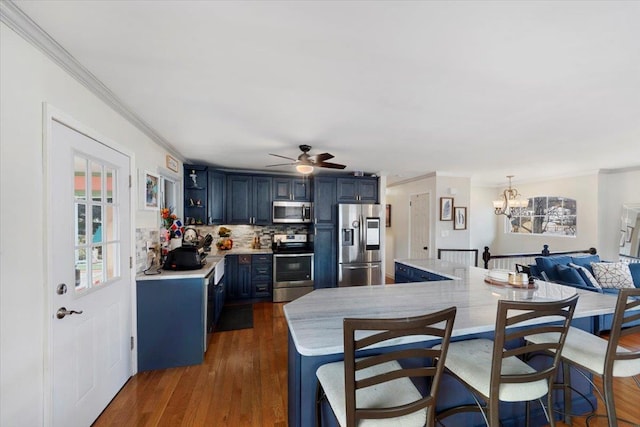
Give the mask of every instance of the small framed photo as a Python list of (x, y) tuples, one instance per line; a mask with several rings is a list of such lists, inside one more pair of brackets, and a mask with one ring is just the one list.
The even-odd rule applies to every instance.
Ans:
[(166, 154), (166, 168), (170, 170), (177, 173), (178, 171), (178, 167), (179, 165), (177, 160), (170, 155)]
[(453, 230), (463, 230), (467, 229), (467, 207), (453, 207), (454, 215), (454, 223)]
[(142, 171), (139, 184), (141, 189), (140, 194), (142, 209), (147, 210), (159, 210), (160, 205), (159, 196), (160, 176), (148, 171)]
[(440, 197), (440, 221), (453, 221), (453, 207), (454, 199), (450, 197)]
[(626, 235), (626, 242), (631, 242), (634, 229), (634, 227), (632, 226), (627, 226)]

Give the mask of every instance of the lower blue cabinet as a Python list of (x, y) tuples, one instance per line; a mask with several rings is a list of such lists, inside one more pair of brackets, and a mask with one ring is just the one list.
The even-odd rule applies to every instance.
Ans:
[(416, 268), (401, 263), (395, 262), (395, 270), (394, 281), (397, 283), (422, 282), (429, 281), (452, 280), (451, 279), (438, 274)]
[(203, 363), (205, 349), (204, 344), (206, 337), (206, 315), (205, 311), (206, 285), (202, 278), (185, 279), (143, 280), (136, 282), (137, 292), (138, 372)]

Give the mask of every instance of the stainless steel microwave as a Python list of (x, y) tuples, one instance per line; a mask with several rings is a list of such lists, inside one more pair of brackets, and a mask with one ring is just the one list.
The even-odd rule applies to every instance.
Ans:
[(272, 218), (274, 223), (311, 223), (313, 215), (313, 203), (309, 202), (281, 201), (273, 201), (273, 214)]

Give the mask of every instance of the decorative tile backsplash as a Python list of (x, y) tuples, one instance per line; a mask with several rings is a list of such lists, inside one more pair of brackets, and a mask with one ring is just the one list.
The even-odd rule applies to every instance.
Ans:
[[(232, 230), (230, 237), (234, 243), (234, 247), (250, 248), (254, 237), (259, 236), (262, 248), (271, 248), (273, 234), (283, 234), (306, 233), (310, 232), (309, 226), (301, 224), (292, 224), (290, 225), (275, 225), (265, 226), (243, 225), (223, 225)], [(211, 234), (215, 243), (219, 239), (218, 230), (221, 226), (198, 226), (197, 229), (200, 235)]]
[[(281, 224), (277, 225), (262, 226), (248, 225), (223, 225), (232, 230), (230, 237), (235, 248), (250, 248), (256, 234), (260, 239), (262, 248), (270, 248), (273, 234), (286, 234), (311, 233), (313, 229), (309, 226), (304, 224)], [(153, 242), (153, 244), (159, 244), (159, 229), (155, 228), (136, 228), (136, 251), (135, 255), (136, 265), (136, 273), (141, 273), (147, 266), (147, 242)], [(221, 239), (218, 235), (218, 230), (222, 225), (214, 226), (196, 226), (199, 235), (204, 236), (211, 233), (214, 243)]]
[(135, 236), (136, 240), (135, 258), (136, 262), (136, 274), (140, 273), (147, 268), (147, 242), (152, 242), (152, 244), (159, 244), (159, 228), (136, 228)]

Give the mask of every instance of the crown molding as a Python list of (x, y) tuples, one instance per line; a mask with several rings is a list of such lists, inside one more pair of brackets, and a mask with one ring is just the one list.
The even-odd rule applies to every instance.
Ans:
[(28, 42), (41, 51), (76, 80), (138, 129), (159, 145), (167, 150), (173, 155), (184, 161), (184, 157), (166, 140), (161, 136), (148, 124), (130, 110), (117, 96), (55, 40), (40, 27), (11, 0), (0, 0), (0, 22), (2, 22)]

